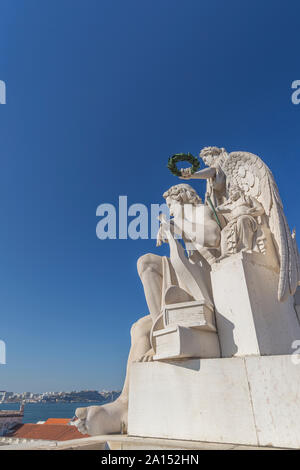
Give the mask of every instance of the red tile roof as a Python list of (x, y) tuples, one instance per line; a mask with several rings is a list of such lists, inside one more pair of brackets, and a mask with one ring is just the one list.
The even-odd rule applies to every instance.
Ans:
[(76, 427), (64, 424), (33, 424), (27, 423), (19, 426), (13, 431), (6, 436), (15, 438), (30, 439), (48, 440), (59, 441), (64, 441), (82, 438), (91, 436), (85, 434), (81, 434)]
[(71, 419), (69, 418), (48, 418), (45, 422), (44, 424), (48, 425), (51, 424), (56, 424), (65, 425), (69, 423)]

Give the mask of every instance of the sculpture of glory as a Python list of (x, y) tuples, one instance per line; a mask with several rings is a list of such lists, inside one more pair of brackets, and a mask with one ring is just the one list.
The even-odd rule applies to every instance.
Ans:
[[(214, 358), (244, 355), (249, 343), (256, 345), (249, 354), (258, 354), (257, 348), (264, 354), (286, 354), (294, 340), (299, 336), (299, 325), (292, 299), (288, 297), (294, 294), (300, 281), (300, 265), (295, 233), (291, 234), (283, 209), (277, 186), (270, 170), (259, 157), (251, 153), (238, 151), (228, 154), (224, 148), (206, 147), (200, 152), (200, 156), (207, 167), (199, 171), (196, 158), (189, 154), (175, 154), (179, 161), (188, 161), (194, 163), (192, 168), (173, 171), (175, 160), (170, 157), (168, 166), (172, 173), (183, 179), (206, 179), (205, 203), (189, 184), (176, 184), (163, 193), (169, 211), (170, 220), (160, 214), (160, 226), (157, 237), (157, 247), (167, 241), (170, 249), (170, 257), (149, 253), (144, 254), (137, 260), (137, 270), (144, 289), (148, 312), (133, 324), (131, 330), (131, 346), (128, 358), (126, 377), (121, 395), (113, 402), (98, 406), (91, 406), (77, 409), (75, 424), (80, 432), (92, 435), (102, 435), (125, 432), (128, 424), (128, 408), (132, 367), (135, 362), (147, 362), (178, 358)], [(234, 268), (227, 269), (228, 261), (223, 259), (233, 256), (233, 260), (244, 259), (256, 268), (251, 275), (255, 281), (251, 300), (247, 285), (235, 300), (235, 292), (242, 284), (234, 285), (223, 301), (222, 283), (218, 277), (212, 280), (220, 267), (229, 281)], [(252, 340), (243, 344), (247, 324), (252, 325)], [(265, 291), (261, 286), (266, 279), (270, 293), (276, 293), (265, 303)], [(242, 274), (244, 281), (250, 274), (243, 269)], [(234, 333), (228, 334), (228, 325), (232, 325)], [(265, 278), (266, 265), (271, 274)], [(255, 308), (249, 307), (255, 296)], [(278, 285), (278, 302), (276, 298), (277, 281)], [(170, 327), (170, 311), (173, 320)], [(243, 319), (248, 317), (249, 323), (245, 323)], [(135, 401), (131, 397), (132, 409)], [(241, 252), (251, 253), (244, 256)]]
[(283, 206), (275, 180), (272, 173), (268, 167), (257, 155), (242, 151), (236, 151), (228, 154), (224, 148), (206, 147), (200, 151), (200, 156), (207, 167), (193, 174), (190, 168), (180, 170), (182, 179), (207, 179), (206, 200), (213, 201), (216, 208), (223, 205), (229, 198), (231, 187), (240, 190), (245, 197), (258, 202), (263, 208), (267, 224), (269, 228), (280, 268), (278, 291), (278, 300), (283, 301), (290, 295), (294, 295), (297, 287), (300, 283), (300, 269), (299, 254), (295, 238), (291, 233), (284, 213)]

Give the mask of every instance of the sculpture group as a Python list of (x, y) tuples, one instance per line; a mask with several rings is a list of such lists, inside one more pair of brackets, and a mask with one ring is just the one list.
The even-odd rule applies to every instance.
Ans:
[[(224, 148), (206, 147), (199, 153), (206, 167), (193, 174), (189, 169), (181, 170), (181, 180), (204, 179), (208, 182), (204, 202), (186, 181), (173, 186), (163, 194), (170, 213), (170, 220), (161, 215), (157, 242), (158, 246), (164, 242), (169, 243), (170, 257), (146, 254), (137, 261), (138, 273), (144, 288), (149, 314), (137, 321), (131, 328), (131, 347), (128, 359), (127, 372), (122, 394), (115, 402), (97, 407), (80, 408), (76, 410), (78, 430), (93, 435), (124, 432), (127, 428), (127, 420), (131, 365), (135, 362), (164, 361), (195, 357), (202, 358), (223, 358), (216, 318), (216, 296), (211, 276), (212, 270), (238, 254), (255, 257), (255, 261), (270, 266), (277, 275), (277, 297), (273, 302), (283, 303), (293, 296), (300, 282), (300, 263), (295, 234), (290, 232), (276, 183), (270, 170), (258, 156), (247, 152), (233, 152), (228, 154)], [(184, 242), (186, 251), (180, 241)]]

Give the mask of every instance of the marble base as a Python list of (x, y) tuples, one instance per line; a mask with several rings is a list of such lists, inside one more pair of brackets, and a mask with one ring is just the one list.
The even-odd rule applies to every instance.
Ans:
[(221, 350), (221, 357), (226, 357), (252, 355), (275, 355), (292, 354), (294, 351), (293, 342), (300, 339), (300, 325), (294, 305), (294, 299), (291, 295), (285, 302), (279, 302), (277, 298), (278, 278), (279, 274), (275, 267), (268, 264), (268, 259), (258, 253), (239, 253), (212, 265), (211, 276), (217, 329), (219, 337)]
[(212, 442), (259, 446), (269, 446), (291, 448), (300, 448), (300, 354), (280, 356), (257, 356), (241, 358), (209, 359), (196, 359), (172, 362), (133, 363), (131, 373), (128, 426), (128, 434), (134, 436)]
[(156, 353), (153, 358), (153, 360), (159, 360), (185, 358), (193, 358), (197, 357), (206, 358), (213, 358), (220, 357), (220, 350), (218, 337), (215, 331), (196, 329), (198, 328), (189, 328), (177, 325), (155, 331), (152, 338)]

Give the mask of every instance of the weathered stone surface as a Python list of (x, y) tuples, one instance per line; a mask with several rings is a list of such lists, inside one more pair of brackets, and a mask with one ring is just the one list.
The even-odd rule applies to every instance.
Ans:
[(257, 440), (244, 359), (235, 358), (233, 359), (206, 359), (169, 363), (134, 364), (132, 367), (130, 389), (128, 434), (139, 436), (214, 442), (257, 445)]
[(164, 363), (158, 362), (147, 364), (134, 364), (132, 370), (129, 405), (129, 424), (128, 431), (129, 435), (157, 438), (178, 439), (243, 445), (270, 446), (288, 448), (300, 448), (300, 372), (300, 355), (295, 355), (217, 359), (206, 359)]
[(292, 346), (294, 340), (300, 339), (300, 324), (295, 311), (293, 297), (291, 296), (284, 302), (279, 302), (276, 295), (278, 283), (278, 272), (264, 260), (263, 256), (252, 253), (239, 253), (213, 265), (211, 274), (215, 307), (217, 328), (219, 336), (222, 357), (253, 355), (272, 355), (291, 354), (295, 351)]

